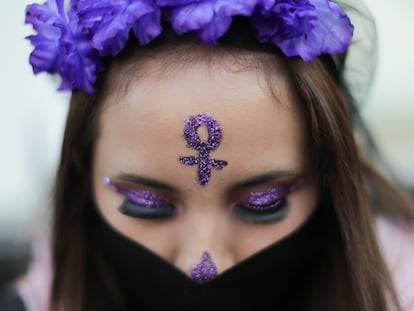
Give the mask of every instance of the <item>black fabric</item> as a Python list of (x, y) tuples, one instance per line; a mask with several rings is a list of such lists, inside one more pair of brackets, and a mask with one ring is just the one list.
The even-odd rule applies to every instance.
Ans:
[(320, 259), (322, 255), (328, 219), (326, 208), (318, 207), (308, 220), (299, 228), (287, 237), (275, 243), (220, 274), (213, 280), (204, 284), (199, 284), (193, 281), (185, 274), (156, 254), (119, 233), (100, 217), (96, 231), (99, 237), (101, 250), (113, 271), (119, 286), (132, 310), (159, 310), (166, 306), (231, 306), (241, 310), (253, 309), (258, 310), (306, 310), (314, 282), (314, 278), (322, 268)]
[(16, 291), (12, 288), (9, 288), (9, 287), (2, 290), (0, 290), (0, 310), (3, 311), (24, 311), (26, 310), (23, 302)]

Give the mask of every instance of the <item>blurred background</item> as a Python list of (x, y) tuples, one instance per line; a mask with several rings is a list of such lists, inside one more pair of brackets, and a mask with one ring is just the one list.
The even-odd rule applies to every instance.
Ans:
[[(47, 223), (47, 209), (50, 203), (50, 195), (53, 184), (54, 173), (59, 154), (64, 122), (68, 106), (68, 94), (55, 92), (59, 81), (44, 74), (35, 77), (28, 63), (28, 57), (32, 49), (29, 42), (23, 38), (32, 33), (31, 27), (24, 25), (24, 11), (27, 4), (41, 1), (20, 0), (2, 1), (0, 13), (1, 46), (0, 51), (0, 81), (1, 95), (0, 130), (1, 146), (0, 171), (3, 176), (0, 180), (0, 238), (5, 239), (11, 237), (24, 239), (31, 232), (33, 223)], [(378, 40), (378, 62), (372, 87), (366, 98), (362, 107), (362, 114), (380, 149), (398, 179), (406, 186), (414, 189), (414, 65), (414, 38), (412, 34), (414, 27), (414, 0), (364, 0), (377, 22)]]

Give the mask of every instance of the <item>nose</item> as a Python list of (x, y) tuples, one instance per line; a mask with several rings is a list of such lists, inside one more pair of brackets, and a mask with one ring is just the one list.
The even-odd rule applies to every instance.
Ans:
[(180, 229), (178, 238), (179, 242), (174, 262), (176, 266), (190, 277), (197, 281), (202, 282), (207, 281), (229, 268), (235, 264), (235, 257), (230, 244), (230, 235), (224, 214), (206, 210), (209, 212), (203, 213), (201, 212), (192, 214), (188, 213), (184, 219)]

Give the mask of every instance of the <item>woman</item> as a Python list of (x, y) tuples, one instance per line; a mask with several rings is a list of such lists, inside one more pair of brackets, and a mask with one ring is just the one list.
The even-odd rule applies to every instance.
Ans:
[(73, 1), (66, 20), (62, 1), (49, 1), (42, 5), (32, 5), (27, 12), (27, 19), (39, 33), (30, 38), (35, 47), (31, 60), (35, 71), (59, 72), (63, 80), (61, 88), (73, 90), (56, 184), (53, 232), (53, 256), (54, 274), (51, 303), (52, 310), (155, 310), (171, 306), (229, 305), (240, 308), (295, 310), (401, 310), (396, 292), (379, 247), (374, 227), (376, 218), (385, 215), (408, 223), (414, 215), (413, 203), (381, 177), (368, 163), (354, 138), (352, 120), (354, 111), (342, 78), (342, 65), (353, 30), (352, 24), (339, 6), (329, 1), (118, 1)]

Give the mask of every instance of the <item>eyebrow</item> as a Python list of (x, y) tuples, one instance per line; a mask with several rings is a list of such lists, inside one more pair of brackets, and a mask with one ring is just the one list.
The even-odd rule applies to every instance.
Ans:
[(178, 192), (178, 190), (173, 186), (167, 183), (161, 181), (146, 177), (133, 174), (121, 173), (116, 176), (117, 179), (127, 182), (148, 186), (154, 188), (171, 191), (172, 192)]
[[(242, 181), (236, 183), (230, 186), (228, 190), (231, 191), (235, 191), (240, 189), (258, 185), (286, 177), (300, 176), (300, 172), (293, 170), (285, 170), (281, 171), (272, 171), (262, 174), (250, 177)], [(119, 180), (135, 184), (139, 184), (158, 189), (171, 191), (172, 192), (179, 192), (177, 188), (167, 183), (151, 178), (128, 173), (120, 173), (115, 177)]]
[(230, 191), (234, 191), (243, 188), (251, 187), (279, 179), (281, 178), (288, 177), (300, 176), (300, 172), (293, 170), (285, 170), (281, 171), (274, 171), (266, 172), (266, 173), (254, 176), (240, 182), (238, 182), (230, 186)]

